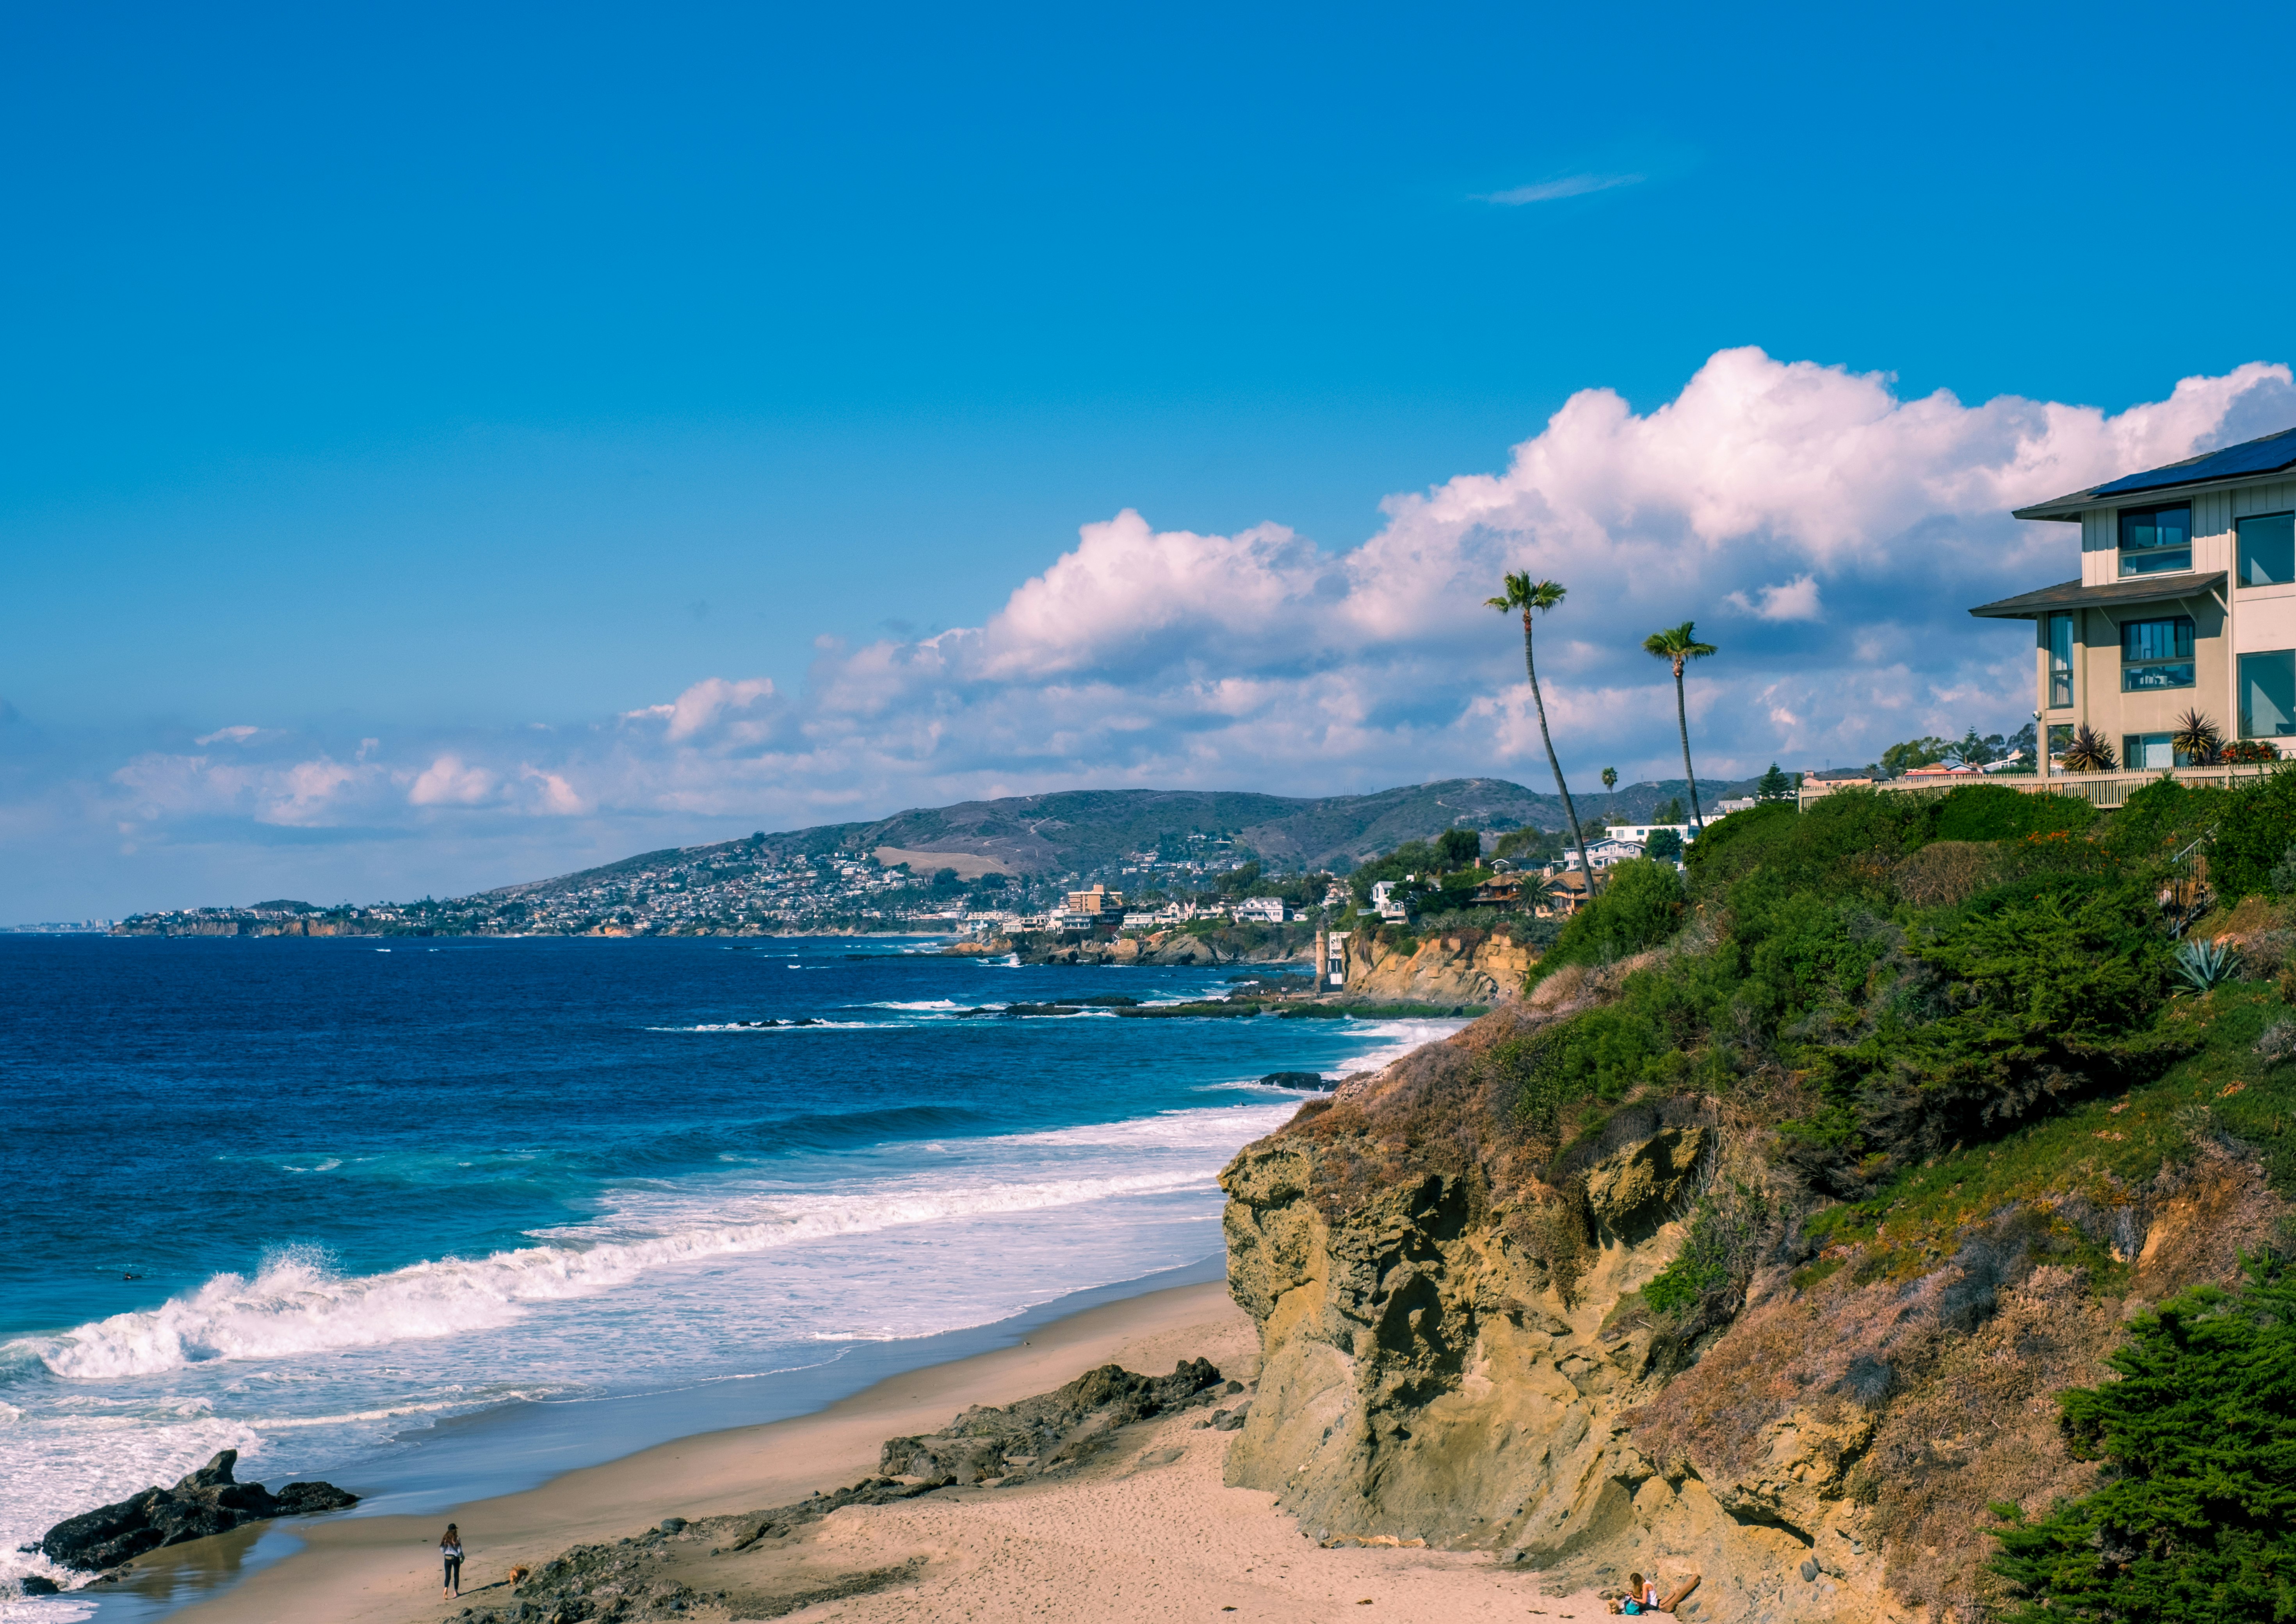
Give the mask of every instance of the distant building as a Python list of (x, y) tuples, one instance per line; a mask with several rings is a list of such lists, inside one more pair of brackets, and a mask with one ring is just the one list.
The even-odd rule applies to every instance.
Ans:
[[(1802, 775), (1802, 796), (1804, 800), (1843, 789), (1870, 787), (1876, 781), (1874, 773), (1869, 768), (1843, 768), (1807, 772)], [(1747, 805), (1757, 804), (1750, 800)]]
[(1271, 897), (1244, 898), (1234, 906), (1233, 917), (1239, 922), (1263, 923), (1279, 924), (1284, 923), (1288, 915), (1282, 898)]
[(1123, 911), (1123, 894), (1111, 891), (1104, 885), (1096, 883), (1088, 890), (1071, 891), (1066, 895), (1064, 906), (1067, 913), (1087, 915), (1096, 919), (1103, 915), (1114, 915)]
[(1371, 895), (1374, 907), (1382, 919), (1399, 922), (1407, 919), (1407, 908), (1395, 896), (1398, 882), (1386, 881), (1374, 882)]
[(1328, 988), (1343, 988), (1347, 981), (1348, 957), (1347, 944), (1352, 933), (1348, 931), (1318, 931), (1315, 958), (1318, 970), (1319, 987)]
[[(1585, 857), (1596, 872), (1601, 872), (1620, 862), (1641, 857), (1644, 853), (1644, 845), (1638, 841), (1607, 836), (1603, 840), (1588, 843)], [(1567, 872), (1575, 872), (1579, 868), (1580, 854), (1575, 846), (1565, 851), (1561, 867)]]
[(1608, 833), (1618, 838), (1646, 845), (1651, 835), (1661, 830), (1671, 831), (1679, 836), (1685, 844), (1692, 843), (1696, 834), (1696, 826), (1685, 823), (1677, 824), (1621, 824), (1612, 826)]

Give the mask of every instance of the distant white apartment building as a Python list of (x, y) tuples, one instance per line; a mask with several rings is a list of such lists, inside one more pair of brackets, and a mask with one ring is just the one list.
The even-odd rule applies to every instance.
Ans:
[(1662, 830), (1676, 833), (1686, 845), (1695, 839), (1695, 826), (1686, 823), (1644, 824), (1619, 824), (1611, 826), (1609, 833), (1613, 836), (1645, 846), (1652, 834)]
[(1281, 898), (1271, 897), (1244, 898), (1233, 906), (1233, 918), (1241, 923), (1283, 923), (1286, 918), (1285, 906)]
[(1398, 882), (1386, 881), (1374, 882), (1372, 889), (1372, 901), (1374, 908), (1382, 919), (1392, 921), (1405, 921), (1408, 916), (1405, 905), (1395, 897)]
[[(1596, 872), (1604, 871), (1619, 863), (1641, 857), (1645, 854), (1642, 842), (1607, 835), (1603, 840), (1587, 843), (1586, 859)], [(1575, 845), (1566, 850), (1560, 867), (1565, 872), (1577, 871), (1580, 865), (1580, 852)]]

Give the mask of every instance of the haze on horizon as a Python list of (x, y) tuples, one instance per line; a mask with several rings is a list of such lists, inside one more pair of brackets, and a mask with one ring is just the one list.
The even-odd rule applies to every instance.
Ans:
[[(2066, 528), (2011, 521), (2010, 506), (2296, 423), (2283, 212), (2266, 208), (2284, 142), (2273, 97), (2217, 92), (2224, 39), (2278, 61), (2296, 29), (2284, 7), (1948, 9), (1913, 20), (1807, 7), (1604, 15), (1460, 8), (1433, 21), (1362, 10), (819, 13), (701, 6), (659, 17), (504, 5), (325, 16), (252, 8), (16, 13), (0, 54), (12, 234), (0, 649), (0, 922), (295, 896), (323, 901), (468, 892), (682, 842), (1070, 786), (1239, 788), (1309, 796), (1472, 774), (1546, 783), (1513, 631), (1479, 603), (1509, 568), (1562, 579), (1571, 596), (1540, 630), (1551, 720), (1575, 786), (1679, 775), (1669, 678), (1640, 639), (1685, 618), (1723, 649), (1691, 688), (1701, 775), (1867, 761), (1894, 739), (2022, 723), (2032, 659), (2020, 628), (1970, 620), (1968, 605), (2076, 570)], [(2161, 86), (2100, 118), (2095, 89)]]

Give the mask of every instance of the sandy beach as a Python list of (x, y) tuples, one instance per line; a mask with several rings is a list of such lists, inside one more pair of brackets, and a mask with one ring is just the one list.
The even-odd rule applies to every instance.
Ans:
[[(1381, 1547), (1320, 1549), (1260, 1492), (1224, 1488), (1221, 1470), (1233, 1433), (1205, 1428), (1201, 1412), (1139, 1423), (1110, 1455), (1077, 1474), (1001, 1487), (955, 1488), (891, 1505), (850, 1505), (814, 1523), (793, 1558), (825, 1574), (909, 1565), (900, 1582), (782, 1614), (793, 1620), (1156, 1620), (1191, 1617), (1275, 1620), (1593, 1618), (1607, 1612), (1594, 1595), (1545, 1598), (1536, 1575), (1498, 1569), (1488, 1554)], [(414, 1624), (514, 1602), (504, 1577), (514, 1564), (539, 1566), (577, 1543), (618, 1541), (674, 1516), (696, 1521), (790, 1503), (869, 1476), (887, 1437), (935, 1431), (970, 1404), (1003, 1405), (1054, 1389), (1104, 1362), (1154, 1374), (1201, 1355), (1246, 1383), (1256, 1373), (1252, 1325), (1218, 1284), (1166, 1290), (1091, 1308), (1035, 1332), (1025, 1344), (893, 1377), (811, 1416), (681, 1439), (511, 1495), (454, 1507), (469, 1554), (462, 1600), (442, 1602), (434, 1547), (446, 1518), (321, 1518), (296, 1528), (305, 1548), (174, 1616), (186, 1624)], [(755, 1554), (718, 1553), (691, 1535), (690, 1580), (700, 1601), (678, 1616), (715, 1620), (754, 1616), (705, 1599), (766, 1559)]]

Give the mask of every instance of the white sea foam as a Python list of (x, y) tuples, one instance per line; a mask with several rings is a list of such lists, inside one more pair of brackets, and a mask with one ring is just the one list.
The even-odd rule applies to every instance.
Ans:
[(882, 1021), (836, 1021), (816, 1019), (802, 1025), (786, 1021), (777, 1024), (753, 1024), (746, 1022), (701, 1023), (688, 1026), (649, 1027), (643, 1029), (668, 1033), (716, 1033), (724, 1032), (764, 1033), (800, 1031), (873, 1029), (890, 1029), (900, 1023)]
[(1387, 1046), (1368, 1051), (1347, 1062), (1341, 1072), (1328, 1073), (1334, 1076), (1381, 1070), (1424, 1045), (1453, 1035), (1471, 1023), (1467, 1020), (1454, 1018), (1410, 1018), (1353, 1023), (1348, 1036), (1393, 1039)]
[[(225, 1273), (153, 1309), (117, 1315), (48, 1338), (18, 1339), (0, 1353), (31, 1352), (57, 1376), (86, 1380), (143, 1375), (210, 1361), (272, 1358), (461, 1334), (507, 1325), (529, 1304), (593, 1294), (629, 1282), (651, 1269), (718, 1256), (785, 1248), (800, 1243), (959, 1218), (1013, 1212), (1201, 1186), (1218, 1172), (1218, 1160), (1208, 1158), (1151, 1172), (976, 1183), (952, 1187), (749, 1196), (697, 1192), (666, 1204), (709, 1206), (719, 1218), (641, 1238), (520, 1248), (474, 1259), (447, 1258), (373, 1275), (343, 1276), (300, 1248), (272, 1253), (253, 1278)], [(1010, 1144), (1191, 1147), (1203, 1139), (1202, 1125), (1147, 1120), (1006, 1138)], [(621, 1223), (559, 1231), (569, 1239)]]

